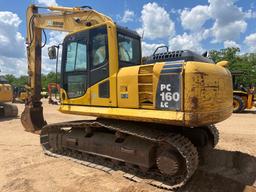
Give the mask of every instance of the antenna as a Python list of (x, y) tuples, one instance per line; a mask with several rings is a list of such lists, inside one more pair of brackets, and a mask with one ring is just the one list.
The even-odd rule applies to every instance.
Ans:
[(144, 31), (143, 29), (141, 38), (143, 41), (144, 37)]

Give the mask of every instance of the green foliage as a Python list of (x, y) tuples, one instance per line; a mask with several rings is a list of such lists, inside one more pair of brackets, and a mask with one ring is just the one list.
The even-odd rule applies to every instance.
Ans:
[(237, 48), (227, 48), (219, 51), (214, 50), (210, 51), (209, 55), (211, 59), (213, 59), (216, 63), (223, 60), (226, 60), (230, 62), (229, 68), (232, 74), (238, 72), (242, 74), (240, 76), (236, 76), (236, 82), (233, 83), (240, 84), (241, 84), (247, 87), (251, 84), (252, 84), (256, 85), (256, 53), (239, 54), (241, 49)]
[[(56, 74), (55, 72), (51, 72), (46, 75), (42, 75), (41, 79), (42, 81), (41, 80), (42, 84), (42, 88), (44, 88), (48, 89), (48, 84), (51, 83), (55, 83), (56, 81)], [(60, 75), (58, 72), (57, 77), (57, 83), (61, 82), (60, 81)]]
[(8, 82), (9, 83), (15, 86), (24, 86), (28, 81), (28, 77), (26, 76), (21, 76), (17, 78), (13, 75), (12, 74), (9, 74), (5, 75), (5, 77)]
[[(7, 80), (8, 82), (14, 86), (23, 86), (27, 84), (28, 80), (28, 76), (22, 76), (18, 77), (18, 78), (11, 74), (8, 74), (4, 76)], [(56, 81), (56, 74), (55, 72), (51, 72), (46, 75), (42, 74), (41, 78), (42, 88), (47, 90), (48, 88), (48, 84), (51, 83), (55, 83)], [(59, 84), (60, 80), (60, 75), (58, 72), (57, 77), (58, 75), (57, 81)]]

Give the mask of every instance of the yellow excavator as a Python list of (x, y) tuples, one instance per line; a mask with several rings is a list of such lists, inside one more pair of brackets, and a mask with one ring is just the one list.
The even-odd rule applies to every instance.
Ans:
[[(124, 176), (129, 179), (138, 182), (142, 180), (160, 188), (173, 189), (183, 186), (193, 174), (198, 166), (199, 156), (198, 151), (205, 147), (214, 147), (218, 141), (218, 132), (214, 124), (225, 120), (232, 114), (233, 108), (232, 81), (231, 74), (227, 68), (228, 62), (224, 61), (215, 64), (212, 60), (188, 50), (176, 51), (158, 51), (161, 47), (142, 63), (141, 48), (141, 38), (137, 33), (118, 25), (110, 18), (98, 12), (87, 6), (71, 8), (67, 7), (39, 7), (32, 4), (27, 10), (27, 45), (28, 67), (30, 94), (21, 118), (22, 123), (26, 131), (40, 132), (40, 141), (45, 153), (52, 156), (68, 158), (85, 165), (110, 172), (112, 166), (119, 166), (127, 172)], [(44, 119), (40, 93), (41, 89), (41, 48), (47, 43), (42, 43), (42, 35), (45, 29), (69, 32), (62, 44), (60, 106), (59, 111), (69, 114), (86, 115), (95, 116), (95, 120), (72, 121), (49, 124)], [(50, 59), (58, 59), (57, 45), (48, 48)], [(38, 9), (48, 9), (48, 11), (40, 13)]]
[(8, 103), (6, 102), (11, 102), (13, 98), (13, 91), (12, 87), (8, 82), (3, 76), (0, 76), (0, 117), (5, 117), (3, 118), (10, 117), (16, 117), (18, 114), (18, 110), (17, 106)]

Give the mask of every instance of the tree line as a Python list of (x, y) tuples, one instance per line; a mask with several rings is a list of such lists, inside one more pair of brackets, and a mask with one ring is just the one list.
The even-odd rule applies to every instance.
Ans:
[(209, 52), (209, 57), (215, 61), (216, 63), (220, 61), (225, 60), (229, 61), (230, 64), (228, 68), (233, 74), (238, 73), (242, 74), (236, 77), (237, 84), (240, 84), (246, 87), (250, 85), (252, 85), (256, 86), (256, 53), (252, 53), (240, 54), (240, 49), (238, 48), (227, 48), (219, 51), (213, 50)]
[[(4, 76), (9, 83), (14, 86), (17, 87), (26, 85), (28, 81), (28, 76), (23, 75), (19, 77), (15, 77), (15, 76), (11, 74), (8, 74)], [(50, 83), (55, 83), (56, 81), (56, 73), (54, 72), (50, 72), (47, 74), (42, 74), (41, 77), (42, 88), (45, 88), (47, 90), (49, 82)], [(58, 72), (57, 77), (58, 75), (57, 81), (59, 84), (60, 75)]]
[[(211, 50), (209, 53), (208, 57), (210, 58), (216, 63), (223, 60), (226, 60), (230, 62), (229, 68), (232, 74), (238, 72), (243, 74), (237, 77), (236, 78), (237, 82), (235, 83), (241, 84), (246, 87), (247, 87), (251, 84), (256, 85), (256, 53), (251, 53), (241, 54), (239, 48), (225, 48), (227, 49), (215, 50)], [(25, 76), (15, 77), (14, 75), (10, 74), (6, 75), (5, 76), (5, 77), (8, 81), (11, 84), (15, 86), (24, 86), (27, 82), (29, 77)], [(55, 72), (51, 72), (47, 74), (42, 74), (42, 87), (47, 89), (48, 83), (56, 82), (56, 73)], [(59, 82), (60, 73), (59, 75), (58, 73), (58, 80), (57, 82)]]

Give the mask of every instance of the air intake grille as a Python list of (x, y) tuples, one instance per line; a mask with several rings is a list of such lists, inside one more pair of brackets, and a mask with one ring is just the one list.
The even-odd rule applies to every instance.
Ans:
[(161, 53), (153, 55), (153, 60), (166, 60), (174, 58), (179, 58), (183, 55), (181, 54), (185, 51), (180, 50), (182, 51), (176, 51)]
[(139, 93), (139, 104), (141, 108), (153, 108), (153, 65), (148, 65), (150, 66), (144, 66), (140, 67), (138, 79)]
[(179, 50), (177, 51), (173, 51), (161, 53), (154, 54), (148, 57), (144, 58), (143, 64), (151, 64), (157, 62), (174, 61), (192, 61), (210, 63), (215, 63), (210, 59), (208, 58), (191, 51), (187, 50)]

